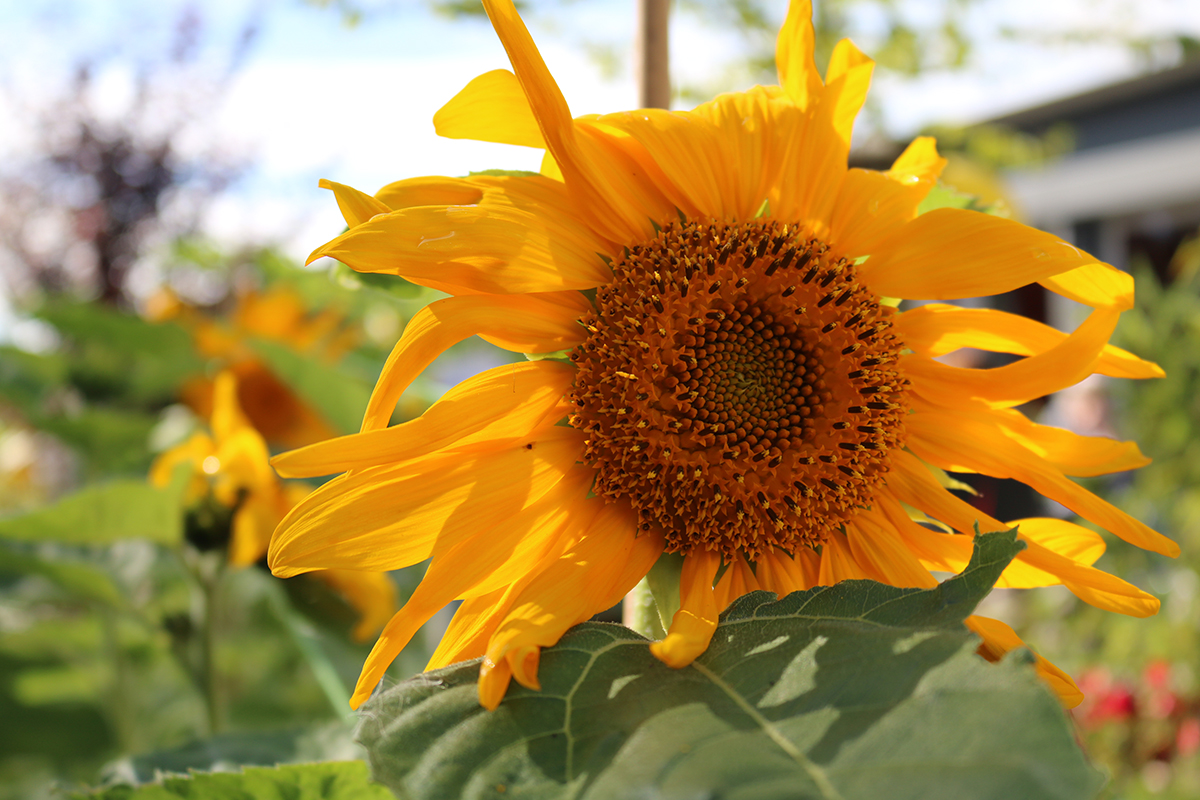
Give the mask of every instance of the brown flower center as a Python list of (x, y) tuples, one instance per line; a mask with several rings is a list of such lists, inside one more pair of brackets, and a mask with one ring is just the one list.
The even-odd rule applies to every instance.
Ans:
[(903, 444), (906, 382), (895, 367), (901, 344), (889, 330), (893, 311), (856, 281), (853, 264), (831, 256), (826, 245), (783, 223), (762, 221), (731, 225), (704, 221), (672, 224), (613, 264), (614, 281), (596, 292), (596, 311), (583, 319), (590, 337), (570, 355), (580, 369), (570, 396), (576, 408), (570, 424), (588, 432), (584, 460), (597, 468), (596, 495), (631, 503), (645, 530), (661, 526), (671, 551), (689, 552), (696, 548), (754, 556), (775, 546), (792, 553), (800, 544), (817, 545), (865, 505), (888, 468), (888, 450)]

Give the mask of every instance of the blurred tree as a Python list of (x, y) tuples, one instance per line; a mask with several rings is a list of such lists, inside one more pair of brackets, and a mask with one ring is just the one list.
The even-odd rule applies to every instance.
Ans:
[[(191, 7), (180, 13), (161, 52), (148, 59), (128, 59), (119, 46), (102, 56), (82, 58), (75, 63), (71, 82), (56, 93), (40, 84), (36, 98), (8, 98), (33, 130), (34, 152), (0, 169), (0, 255), (9, 292), (22, 299), (35, 292), (92, 296), (114, 305), (126, 300), (129, 272), (152, 237), (168, 241), (193, 230), (207, 201), (239, 175), (245, 164), (214, 146), (199, 152), (185, 145), (212, 110), (254, 41), (256, 29), (252, 22), (243, 25), (219, 69), (202, 70), (200, 55), (205, 28), (199, 13)], [(133, 60), (131, 99), (118, 114), (100, 112), (96, 98), (98, 77), (106, 70), (127, 66)]]

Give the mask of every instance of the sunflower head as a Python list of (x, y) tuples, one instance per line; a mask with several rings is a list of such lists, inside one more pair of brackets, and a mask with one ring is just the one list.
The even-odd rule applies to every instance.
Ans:
[[(858, 577), (906, 587), (932, 587), (935, 572), (960, 572), (969, 561), (974, 533), (1011, 527), (959, 500), (939, 478), (947, 469), (1017, 479), (1135, 545), (1174, 555), (1175, 544), (1069, 480), (1145, 464), (1134, 444), (1085, 437), (1035, 423), (1014, 408), (1098, 373), (1128, 379), (1160, 376), (1158, 368), (1106, 343), (1121, 311), (1132, 304), (1131, 279), (1064, 241), (1006, 219), (955, 208), (916, 214), (945, 163), (930, 138), (916, 139), (886, 172), (847, 168), (851, 126), (864, 100), (873, 64), (847, 40), (836, 46), (823, 80), (814, 65), (810, 3), (792, 1), (776, 50), (781, 85), (722, 95), (690, 111), (650, 110), (574, 118), (510, 0), (484, 0), (513, 67), (475, 78), (434, 117), (440, 134), (544, 148), (542, 174), (403, 179), (371, 195), (328, 181), (350, 229), (316, 251), (360, 271), (396, 274), (451, 295), (416, 313), (382, 370), (359, 433), (276, 457), (280, 474), (299, 477), (341, 473), (294, 508), (275, 533), (268, 560), (280, 576), (321, 568), (394, 569), (432, 558), (425, 580), (387, 627), (364, 667), (352, 704), (362, 703), (418, 627), (452, 600), (463, 600), (429, 667), (481, 655), (480, 702), (495, 708), (512, 678), (536, 689), (539, 652), (568, 628), (619, 601), (665, 552), (681, 554), (680, 607), (653, 653), (672, 667), (685, 667), (708, 645), (721, 609), (740, 594), (760, 588), (781, 594)], [(999, 585), (1020, 588), (1061, 584), (1092, 605), (1140, 617), (1157, 611), (1157, 599), (1092, 566), (1104, 548), (1097, 533), (1058, 519), (1017, 520), (1026, 548), (1006, 570)], [(520, 354), (569, 352), (569, 358), (500, 367), (464, 381), (416, 420), (387, 427), (401, 393), (439, 353), (473, 334)], [(1071, 335), (1005, 312), (935, 303), (900, 311), (891, 299), (946, 300), (1003, 293), (1033, 283), (1085, 305), (1091, 313)], [(1008, 353), (1019, 360), (996, 369), (959, 369), (936, 359), (962, 346)], [(1021, 644), (1003, 622), (971, 618), (989, 658)], [(1071, 678), (1042, 660), (1039, 670), (1068, 702), (1079, 699)]]
[(230, 564), (242, 567), (253, 563), (264, 555), (272, 531), (298, 497), (287, 492), (269, 466), (269, 451), (260, 433), (252, 426), (239, 405), (237, 379), (232, 372), (224, 371), (214, 380), (213, 409), (210, 419), (211, 433), (197, 432), (184, 442), (162, 453), (151, 466), (150, 480), (157, 485), (168, 485), (177, 469), (184, 465), (190, 474), (187, 495), (191, 537), (203, 549), (227, 545)]
[(798, 226), (759, 220), (730, 225), (709, 220), (672, 223), (613, 263), (613, 282), (597, 290), (596, 308), (581, 320), (590, 335), (569, 357), (579, 367), (569, 398), (576, 407), (570, 424), (587, 432), (583, 459), (598, 471), (594, 491), (607, 499), (628, 503), (638, 516), (640, 530), (662, 530), (669, 551), (715, 550), (729, 558), (818, 545), (866, 505), (887, 470), (889, 450), (902, 445), (906, 382), (897, 370), (901, 344), (890, 331), (893, 312), (856, 280), (854, 265)]

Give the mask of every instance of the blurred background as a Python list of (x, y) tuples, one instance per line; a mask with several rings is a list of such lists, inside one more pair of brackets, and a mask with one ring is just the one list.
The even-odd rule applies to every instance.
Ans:
[[(334, 572), (277, 581), (261, 566), (270, 529), (313, 486), (277, 480), (266, 465), (268, 454), (355, 430), (381, 363), (414, 312), (439, 295), (394, 278), (363, 277), (325, 259), (303, 268), (306, 255), (345, 227), (322, 177), (371, 192), (401, 177), (539, 167), (539, 151), (434, 137), (431, 115), (474, 76), (508, 63), (476, 0), (0, 1), (0, 484), (0, 798), (50, 797), (65, 788), (152, 779), (154, 772), (357, 756), (345, 700), (377, 630), (421, 578), (420, 566), (384, 577)], [(1152, 620), (1125, 619), (1081, 604), (1066, 590), (996, 591), (987, 608), (1078, 679), (1089, 698), (1073, 713), (1084, 748), (1112, 775), (1105, 797), (1200, 797), (1200, 347), (1200, 3), (1184, 0), (816, 0), (819, 66), (837, 40), (848, 35), (879, 64), (850, 160), (857, 166), (886, 167), (914, 134), (933, 133), (949, 160), (941, 202), (990, 210), (1051, 231), (1136, 276), (1139, 307), (1123, 316), (1116, 342), (1167, 369), (1167, 380), (1135, 383), (1094, 379), (1023, 409), (1040, 420), (1090, 434), (1136, 439), (1155, 463), (1135, 473), (1090, 480), (1093, 489), (1181, 543), (1183, 555), (1173, 562), (1114, 540), (1099, 565), (1162, 597), (1164, 610)], [(528, 0), (519, 4), (575, 115), (639, 106), (638, 0)], [(669, 104), (685, 109), (719, 92), (774, 82), (773, 48), (786, 0), (676, 0), (670, 7)], [(513, 357), (476, 339), (457, 345), (406, 393), (393, 420), (410, 419), (460, 379)], [(1013, 483), (960, 475), (976, 489), (972, 501), (1003, 519), (1061, 513)], [(1036, 287), (986, 301), (1068, 330), (1080, 322), (1080, 308)], [(446, 618), (439, 618), (399, 658), (389, 681), (421, 670)], [(993, 367), (1004, 360), (960, 351), (959, 362)]]

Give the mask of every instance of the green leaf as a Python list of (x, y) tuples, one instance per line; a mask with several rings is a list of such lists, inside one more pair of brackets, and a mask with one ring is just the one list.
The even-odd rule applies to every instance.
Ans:
[(168, 488), (157, 488), (142, 480), (120, 480), (84, 489), (63, 499), (51, 506), (19, 516), (0, 520), (0, 537), (20, 541), (52, 541), (71, 544), (102, 545), (125, 539), (140, 538), (169, 545), (177, 543), (182, 536), (181, 481)]
[(104, 772), (134, 783), (149, 783), (160, 773), (183, 774), (195, 771), (213, 771), (231, 764), (243, 766), (277, 766), (281, 764), (344, 760), (358, 755), (359, 750), (352, 740), (352, 728), (340, 722), (311, 727), (288, 729), (221, 733), (174, 748), (135, 755), (110, 765)]
[(974, 654), (978, 642), (961, 624), (1022, 546), (1011, 531), (977, 537), (974, 556), (964, 573), (931, 590), (897, 588), (868, 581), (849, 581), (776, 599), (760, 591), (737, 600), (724, 614), (709, 649), (689, 667), (674, 671), (652, 657), (643, 638), (620, 626), (585, 622), (541, 653), (539, 692), (513, 685), (497, 711), (480, 709), (476, 693), (477, 661), (417, 676), (368, 702), (360, 735), (376, 778), (405, 798), (485, 797), (598, 798), (864, 798), (1089, 798), (1101, 782), (1076, 746), (1060, 705), (1034, 675), (1027, 650), (992, 666)]
[(249, 767), (237, 773), (196, 773), (186, 777), (175, 776), (165, 777), (159, 782), (138, 787), (117, 786), (95, 793), (71, 793), (73, 800), (206, 800), (392, 800), (391, 794), (382, 786), (370, 781), (365, 763), (359, 761), (344, 761), (262, 768)]
[(120, 473), (143, 473), (148, 469), (153, 454), (149, 452), (148, 443), (152, 432), (159, 420), (157, 415), (136, 411), (95, 406), (84, 408), (76, 414), (54, 416), (37, 414), (31, 415), (31, 422), (39, 428), (54, 435), (66, 443), (76, 448), (86, 457), (92, 475)]
[(68, 360), (71, 381), (89, 400), (136, 404), (166, 404), (175, 396), (178, 386), (188, 377), (202, 370), (203, 362), (195, 351), (189, 334), (174, 323), (151, 323), (135, 315), (117, 311), (97, 303), (59, 303), (48, 304), (37, 315), (55, 327), (69, 340), (64, 352)]
[(322, 363), (310, 356), (297, 353), (285, 345), (263, 340), (254, 340), (253, 347), (269, 366), (271, 370), (317, 410), (330, 424), (343, 433), (357, 430), (370, 397), (371, 388), (367, 381), (338, 367)]
[(51, 542), (13, 542), (0, 539), (0, 574), (39, 575), (77, 597), (115, 607), (126, 605), (122, 591), (92, 555), (78, 548)]

